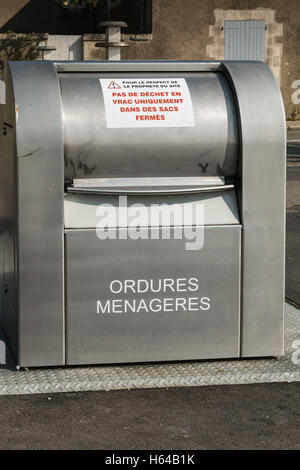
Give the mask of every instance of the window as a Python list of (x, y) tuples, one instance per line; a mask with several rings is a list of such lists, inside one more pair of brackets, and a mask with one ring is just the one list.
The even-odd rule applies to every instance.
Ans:
[(225, 33), (225, 60), (256, 60), (265, 61), (265, 37), (266, 25), (264, 20), (254, 20), (252, 21), (225, 21), (224, 25)]

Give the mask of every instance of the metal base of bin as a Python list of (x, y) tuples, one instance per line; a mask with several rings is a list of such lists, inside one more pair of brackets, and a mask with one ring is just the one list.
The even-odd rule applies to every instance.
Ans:
[[(8, 395), (64, 392), (133, 389), (195, 386), (245, 384), (275, 382), (293, 382), (300, 381), (300, 350), (298, 355), (296, 350), (300, 348), (300, 311), (286, 303), (285, 332), (285, 341), (286, 349), (285, 356), (280, 358), (240, 360), (207, 361), (116, 366), (104, 366), (40, 369), (16, 371), (16, 366), (7, 347), (6, 350), (6, 364), (0, 366), (0, 395)], [(3, 361), (3, 355), (5, 347), (3, 336), (0, 336), (0, 360)]]

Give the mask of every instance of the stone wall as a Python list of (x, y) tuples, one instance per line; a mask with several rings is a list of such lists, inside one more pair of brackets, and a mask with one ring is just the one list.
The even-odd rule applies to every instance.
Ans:
[(122, 51), (122, 59), (143, 60), (182, 59), (203, 60), (220, 59), (224, 58), (224, 31), (219, 29), (225, 19), (265, 19), (268, 26), (266, 33), (266, 59), (281, 86), (287, 117), (296, 112), (300, 113), (300, 56), (299, 52), (300, 36), (300, 0), (294, 0), (173, 0), (153, 0), (153, 41), (146, 43), (138, 43), (127, 49)]
[[(300, 114), (300, 65), (299, 54), (300, 32), (300, 0), (161, 0), (153, 0), (153, 28), (152, 35), (134, 38), (127, 35), (122, 36), (124, 40), (130, 41), (130, 47), (122, 49), (122, 60), (147, 60), (182, 59), (201, 60), (222, 59), (224, 55), (224, 31), (222, 27), (226, 19), (263, 19), (267, 22), (266, 39), (266, 60), (280, 84), (283, 95), (287, 116)], [(15, 54), (13, 51), (13, 44), (10, 40), (6, 42), (0, 42), (0, 56), (2, 61), (11, 57), (41, 58), (36, 52), (36, 38), (33, 34), (32, 38), (17, 38)], [(95, 47), (96, 43), (103, 39), (103, 35), (84, 35), (83, 46), (83, 58), (89, 60), (105, 59), (105, 49)], [(9, 5), (15, 4), (21, 6), (29, 2), (22, 0), (10, 0)], [(0, 25), (2, 16), (8, 19), (5, 8), (0, 11)], [(1, 41), (6, 40), (2, 35)], [(130, 39), (139, 39), (134, 41)]]

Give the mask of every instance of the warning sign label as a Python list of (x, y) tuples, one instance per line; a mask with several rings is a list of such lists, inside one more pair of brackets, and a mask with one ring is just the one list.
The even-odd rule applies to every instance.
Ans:
[(106, 115), (107, 128), (159, 127), (195, 127), (193, 107), (189, 90), (185, 79), (181, 78), (160, 79), (152, 78), (146, 79), (100, 79), (104, 100)]
[(108, 89), (121, 89), (120, 85), (118, 85), (115, 81), (111, 81), (108, 87)]

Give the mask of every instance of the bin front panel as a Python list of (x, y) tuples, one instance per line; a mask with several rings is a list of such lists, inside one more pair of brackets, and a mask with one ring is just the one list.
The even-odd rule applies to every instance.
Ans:
[[(239, 357), (240, 293), (240, 225), (205, 227), (203, 248), (199, 250), (186, 250), (186, 240), (173, 239), (165, 240), (138, 239), (120, 239), (120, 228), (114, 232), (116, 239), (99, 240), (94, 229), (67, 230), (65, 234), (66, 252), (66, 298), (67, 364), (139, 362)], [(200, 237), (201, 227), (197, 227), (195, 233)]]

